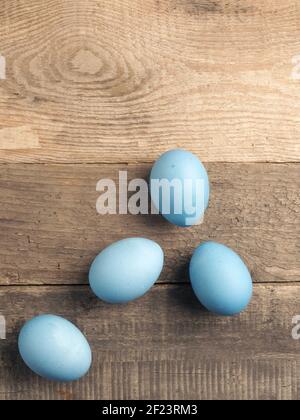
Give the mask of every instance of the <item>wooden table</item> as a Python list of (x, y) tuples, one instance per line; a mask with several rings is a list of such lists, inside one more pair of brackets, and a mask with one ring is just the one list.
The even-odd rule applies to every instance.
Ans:
[[(6, 318), (7, 338), (0, 341), (0, 399), (7, 399), (150, 399), (241, 399), (298, 399), (300, 395), (300, 341), (292, 338), (292, 318), (300, 312), (300, 219), (299, 215), (300, 167), (300, 6), (297, 0), (50, 0), (2, 0), (0, 12), (0, 52), (6, 61), (6, 78), (0, 82), (0, 314)], [(146, 177), (154, 160), (165, 150), (180, 146), (194, 152), (205, 162), (211, 179), (212, 195), (204, 224), (187, 230), (171, 226), (159, 216), (125, 215), (100, 216), (96, 211), (97, 181), (103, 178), (117, 179), (120, 170), (128, 170), (129, 178)], [(60, 314), (75, 322), (87, 335), (94, 353), (93, 367), (87, 377), (75, 384), (59, 384), (48, 382), (32, 374), (21, 361), (16, 346), (18, 331), (24, 321), (40, 313)], [(96, 299), (87, 285), (87, 273), (94, 256), (111, 242), (129, 236), (143, 236), (159, 241), (166, 253), (165, 269), (157, 285), (143, 298), (124, 306), (110, 306)], [(251, 270), (255, 284), (253, 301), (246, 312), (234, 318), (222, 318), (206, 313), (195, 298), (188, 281), (187, 266), (194, 248), (201, 242), (208, 239), (226, 243), (242, 255)]]

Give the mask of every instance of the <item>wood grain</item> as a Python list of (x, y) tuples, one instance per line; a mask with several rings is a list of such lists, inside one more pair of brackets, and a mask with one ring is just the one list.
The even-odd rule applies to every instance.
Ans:
[(159, 215), (99, 215), (96, 210), (96, 202), (100, 194), (96, 189), (97, 180), (108, 178), (118, 181), (119, 170), (128, 170), (128, 181), (135, 178), (146, 178), (150, 170), (150, 165), (4, 165), (0, 165), (0, 194), (1, 198), (0, 217), (0, 284), (78, 284), (87, 282), (87, 274), (91, 261), (99, 252), (113, 241), (132, 236), (147, 237), (160, 243), (166, 254), (165, 269), (159, 281), (164, 282), (187, 282), (187, 266), (194, 249), (204, 240), (213, 240), (227, 244), (240, 253), (248, 265), (255, 282), (300, 281), (300, 233), (299, 194), (300, 188), (299, 165), (293, 164), (215, 164), (207, 165), (212, 187), (211, 202), (203, 224), (189, 229), (176, 228), (168, 223)]
[[(107, 305), (94, 298), (87, 286), (51, 287), (0, 287), (0, 307), (7, 320), (7, 340), (0, 341), (0, 398), (31, 399), (171, 399), (300, 399), (300, 369), (299, 342), (292, 339), (292, 319), (299, 311), (300, 285), (256, 285), (253, 300), (247, 311), (239, 316), (231, 318), (217, 317), (203, 310), (188, 285), (161, 285), (153, 288), (144, 298), (126, 305)], [(32, 374), (17, 354), (16, 339), (19, 330), (24, 321), (39, 313), (57, 313), (73, 321), (84, 331), (92, 347), (94, 357), (93, 366), (87, 377), (78, 382), (67, 384), (51, 383)]]
[(0, 150), (0, 162), (149, 162), (157, 158), (162, 151), (179, 146), (195, 152), (205, 161), (300, 161), (300, 102), (298, 65), (293, 61), (300, 53), (299, 30), (300, 12), (297, 0), (270, 0), (266, 2), (259, 0), (101, 0), (74, 1), (70, 0), (2, 0), (0, 15), (1, 53), (7, 60), (6, 80), (0, 80), (0, 129), (28, 126), (40, 141), (40, 149)]
[[(0, 312), (7, 321), (7, 340), (0, 340), (0, 399), (300, 399), (300, 342), (292, 339), (292, 318), (299, 313), (300, 257), (300, 141), (300, 9), (297, 0), (85, 0), (2, 0), (0, 11), (0, 57), (5, 57), (6, 69), (0, 68)], [(203, 224), (190, 229), (175, 228), (159, 216), (133, 215), (100, 216), (96, 211), (97, 181), (104, 178), (117, 180), (120, 169), (128, 171), (128, 178), (147, 178), (152, 163), (163, 152), (176, 146), (192, 150), (207, 164), (212, 187), (211, 202)], [(73, 321), (85, 332), (92, 346), (94, 357), (93, 366), (87, 377), (71, 385), (51, 383), (32, 374), (20, 359), (17, 349), (17, 338), (20, 327), (28, 319), (40, 313), (57, 313)], [(160, 242), (166, 253), (165, 268), (157, 285), (143, 298), (128, 305), (112, 306), (97, 300), (86, 285), (89, 266), (96, 254), (112, 242), (128, 236), (144, 236)], [(187, 281), (188, 262), (196, 246), (205, 239), (223, 242), (237, 251), (249, 265), (255, 284), (253, 301), (246, 312), (234, 318), (220, 318), (206, 312), (196, 300)]]

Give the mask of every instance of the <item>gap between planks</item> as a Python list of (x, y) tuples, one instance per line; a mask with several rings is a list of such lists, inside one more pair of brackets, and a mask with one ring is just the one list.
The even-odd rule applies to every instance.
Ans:
[[(45, 166), (49, 167), (54, 166), (94, 166), (98, 165), (113, 166), (118, 165), (125, 166), (148, 165), (154, 164), (157, 160), (155, 159), (151, 161), (136, 160), (138, 161), (99, 161), (79, 162), (70, 160), (67, 162), (51, 161), (53, 162), (24, 162), (20, 161), (12, 162), (0, 162), (0, 166), (10, 166), (14, 165), (27, 166)], [(241, 161), (221, 161), (206, 162), (206, 161), (201, 162), (205, 165), (209, 164), (232, 165), (272, 165), (300, 165), (300, 161), (273, 161), (269, 160), (263, 161), (251, 161), (247, 162)], [(158, 155), (157, 158), (158, 160), (161, 155)], [(198, 153), (197, 156), (201, 159)]]
[[(30, 287), (34, 288), (53, 287), (53, 288), (60, 287), (75, 287), (90, 288), (89, 284), (83, 283), (70, 283), (72, 284), (64, 283), (59, 283), (55, 284), (51, 283), (33, 284), (35, 283), (21, 284), (14, 283), (12, 284), (0, 284), (0, 289), (5, 288), (25, 288)], [(299, 281), (265, 282), (261, 282), (257, 281), (254, 283), (254, 287), (257, 286), (281, 287), (286, 286), (296, 286), (300, 285), (300, 279)], [(190, 283), (186, 282), (165, 282), (156, 284), (151, 288), (160, 288), (164, 287), (173, 286), (192, 287)]]

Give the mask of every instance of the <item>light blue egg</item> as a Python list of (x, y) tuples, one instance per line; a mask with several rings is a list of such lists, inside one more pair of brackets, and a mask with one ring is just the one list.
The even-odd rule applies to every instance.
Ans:
[(67, 320), (61, 317), (53, 315), (40, 315), (27, 322), (20, 331), (18, 343), (20, 353), (22, 358), (28, 367), (37, 374), (48, 379), (58, 381), (73, 381), (79, 379), (87, 373), (91, 365), (92, 357), (90, 347), (85, 337), (77, 327)]
[(143, 296), (154, 284), (160, 275), (163, 267), (164, 259), (164, 254), (160, 246), (156, 243), (150, 240), (142, 238), (128, 238), (112, 244), (101, 252), (96, 258), (92, 264), (89, 275), (90, 286), (96, 295), (101, 299), (109, 303), (125, 303)]
[(253, 287), (251, 276), (245, 264), (239, 256), (232, 250), (224, 245), (212, 242), (207, 242), (199, 246), (196, 250), (192, 258), (190, 265), (190, 277), (193, 289), (200, 302), (210, 311), (220, 315), (229, 316), (237, 314), (244, 310), (250, 302), (252, 297)]
[[(156, 209), (171, 223), (181, 227), (188, 227), (199, 223), (202, 219), (209, 202), (210, 189), (207, 171), (199, 159), (193, 153), (179, 149), (169, 151), (162, 155), (154, 165), (151, 172), (150, 179), (150, 188), (152, 201)], [(163, 183), (166, 181), (175, 185), (169, 189), (161, 185), (157, 187), (158, 182)], [(178, 192), (181, 185), (181, 194)]]

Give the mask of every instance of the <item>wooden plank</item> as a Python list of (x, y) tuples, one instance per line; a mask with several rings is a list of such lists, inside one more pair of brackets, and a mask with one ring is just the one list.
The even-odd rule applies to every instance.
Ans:
[[(247, 311), (239, 316), (231, 318), (217, 317), (203, 310), (188, 285), (162, 285), (154, 287), (144, 298), (126, 305), (111, 306), (96, 300), (86, 286), (38, 287), (0, 287), (0, 308), (7, 321), (7, 339), (0, 342), (0, 398), (28, 399), (136, 399), (141, 398), (150, 399), (300, 399), (300, 370), (299, 341), (292, 340), (292, 319), (299, 311), (300, 285), (256, 285), (253, 300)], [(62, 315), (73, 321), (84, 331), (92, 347), (94, 356), (93, 366), (88, 376), (78, 382), (69, 385), (52, 383), (37, 377), (26, 368), (17, 354), (16, 341), (19, 329), (25, 320), (41, 313), (53, 313)]]
[(135, 165), (0, 165), (0, 194), (1, 198), (0, 215), (0, 284), (6, 284), (85, 284), (90, 263), (99, 252), (113, 241), (132, 236), (147, 237), (160, 243), (166, 254), (165, 268), (160, 282), (183, 282), (187, 280), (187, 266), (194, 249), (204, 240), (214, 240), (232, 247), (244, 257), (256, 282), (300, 281), (299, 239), (300, 235), (299, 196), (300, 184), (299, 167), (295, 164), (208, 164), (212, 188), (211, 202), (203, 224), (189, 229), (178, 228), (168, 223), (159, 215), (99, 215), (96, 210), (96, 201), (100, 194), (96, 189), (97, 180), (109, 178), (118, 181), (120, 169), (128, 171), (128, 181), (137, 178), (147, 178), (150, 168), (148, 164)]
[(181, 146), (196, 152), (205, 161), (300, 161), (300, 104), (298, 63), (300, 51), (299, 35), (300, 13), (297, 0), (241, 0), (163, 0), (101, 0), (72, 1), (68, 0), (34, 0), (30, 1), (2, 0), (0, 19), (1, 54), (7, 59), (6, 80), (0, 80), (0, 129), (28, 126), (39, 140), (41, 148), (22, 150), (0, 150), (0, 162), (150, 162), (167, 149)]

